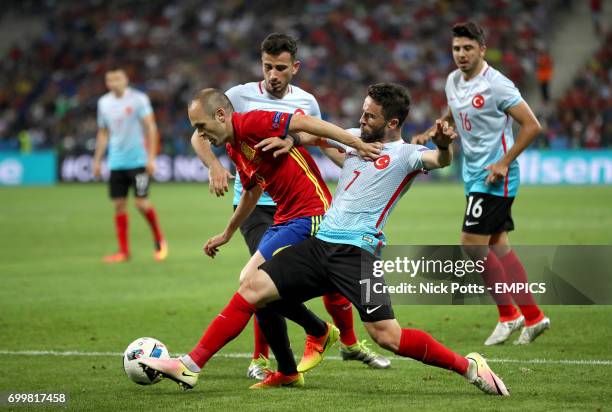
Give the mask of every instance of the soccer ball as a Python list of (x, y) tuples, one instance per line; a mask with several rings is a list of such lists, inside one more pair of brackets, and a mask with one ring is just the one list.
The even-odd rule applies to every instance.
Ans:
[(150, 357), (165, 359), (171, 358), (165, 345), (156, 339), (148, 337), (141, 337), (129, 344), (123, 355), (123, 367), (128, 377), (134, 382), (141, 385), (151, 385), (160, 381), (162, 377), (160, 376), (155, 377), (151, 375), (146, 374), (138, 363), (138, 359)]

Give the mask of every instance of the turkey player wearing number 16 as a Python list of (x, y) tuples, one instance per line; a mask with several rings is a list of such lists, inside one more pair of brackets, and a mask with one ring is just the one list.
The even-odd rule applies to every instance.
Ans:
[[(535, 138), (541, 130), (541, 126), (513, 83), (501, 73), (488, 65), (484, 58), (486, 49), (484, 31), (474, 22), (456, 24), (452, 30), (452, 54), (458, 69), (448, 75), (445, 90), (449, 109), (441, 120), (455, 126), (461, 141), (463, 157), (463, 176), (467, 203), (463, 224), (461, 242), (466, 252), (475, 258), (487, 257), (483, 277), (486, 286), (494, 288), (496, 283), (523, 283), (528, 281), (524, 267), (509, 245), (508, 232), (515, 229), (511, 214), (511, 207), (519, 186), (519, 166), (516, 158)], [(492, 294), (499, 310), (499, 320), (493, 332), (486, 341), (485, 346), (504, 343), (513, 332), (523, 327), (516, 344), (528, 344), (550, 326), (550, 321), (539, 308), (529, 292)], [(434, 132), (434, 126), (426, 132), (413, 138), (413, 143), (424, 144)], [(515, 142), (512, 131), (512, 120), (518, 121), (520, 129)]]

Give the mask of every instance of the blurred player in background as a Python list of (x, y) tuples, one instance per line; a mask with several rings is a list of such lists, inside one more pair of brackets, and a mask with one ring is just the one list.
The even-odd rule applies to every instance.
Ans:
[[(352, 131), (366, 142), (380, 142), (384, 145), (380, 157), (374, 162), (364, 160), (357, 152), (345, 146), (346, 155), (341, 175), (331, 208), (326, 213), (320, 229), (316, 235), (295, 246), (284, 249), (247, 277), (224, 310), (212, 321), (196, 350), (185, 357), (166, 360), (147, 358), (139, 362), (147, 373), (158, 373), (176, 382), (186, 390), (194, 386), (206, 361), (245, 327), (253, 313), (283, 300), (302, 302), (335, 290), (350, 299), (357, 309), (368, 333), (379, 345), (399, 355), (417, 360), (429, 365), (451, 370), (461, 375), (485, 393), (497, 395), (509, 395), (505, 385), (491, 370), (482, 356), (474, 352), (464, 357), (452, 351), (421, 330), (401, 327), (395, 318), (388, 294), (384, 293), (385, 304), (362, 303), (363, 267), (372, 266), (385, 242), (383, 228), (397, 202), (409, 189), (414, 179), (424, 169), (442, 168), (450, 164), (452, 156), (450, 144), (456, 136), (452, 128), (438, 122), (432, 138), (438, 149), (432, 151), (424, 147), (405, 143), (401, 137), (401, 127), (409, 112), (410, 100), (407, 89), (394, 84), (377, 84), (369, 87), (360, 122), (361, 127)], [(206, 353), (207, 359), (200, 358), (198, 352)], [(369, 281), (374, 279), (371, 271)]]
[[(235, 111), (240, 113), (256, 110), (278, 111), (296, 114), (306, 114), (320, 119), (321, 115), (318, 103), (313, 95), (291, 84), (292, 77), (299, 71), (300, 61), (296, 60), (297, 43), (291, 36), (279, 33), (271, 33), (260, 45), (263, 80), (235, 86), (226, 91), (226, 95), (229, 99)], [(386, 368), (391, 364), (386, 358), (370, 350), (363, 341), (359, 342), (354, 334), (351, 304), (339, 294), (331, 294), (323, 297), (324, 305), (340, 331), (341, 353), (344, 360), (359, 360), (374, 368)], [(256, 254), (264, 234), (274, 222), (276, 205), (268, 193), (263, 193), (252, 212), (239, 228), (252, 255)], [(201, 139), (195, 130), (191, 140), (193, 147), (200, 158), (209, 169), (210, 191), (222, 197), (228, 190), (228, 179), (234, 177), (221, 164), (213, 153), (207, 140)], [(263, 380), (266, 376), (265, 372), (269, 365), (269, 347), (255, 317), (254, 322), (255, 347), (252, 360), (247, 371), (247, 377)], [(235, 209), (244, 191), (239, 174), (235, 179), (233, 203)]]
[(94, 175), (99, 178), (101, 174), (101, 162), (108, 146), (107, 166), (110, 171), (109, 188), (115, 211), (115, 224), (119, 250), (114, 254), (105, 257), (104, 261), (108, 263), (126, 262), (130, 256), (128, 233), (127, 195), (130, 188), (134, 189), (136, 207), (146, 219), (152, 231), (154, 239), (154, 260), (161, 261), (167, 258), (168, 252), (167, 244), (162, 234), (156, 212), (148, 198), (150, 179), (154, 172), (158, 141), (158, 133), (151, 104), (147, 95), (128, 86), (128, 77), (124, 70), (118, 68), (109, 70), (105, 75), (105, 83), (110, 92), (99, 98), (97, 112), (98, 131), (94, 159)]
[[(458, 69), (448, 75), (445, 90), (449, 108), (442, 120), (454, 124), (461, 139), (463, 158), (463, 176), (467, 204), (463, 222), (461, 242), (468, 254), (477, 257), (487, 256), (483, 278), (487, 287), (493, 287), (497, 283), (527, 283), (527, 274), (521, 262), (510, 246), (507, 233), (515, 228), (510, 210), (519, 186), (519, 165), (516, 159), (540, 133), (541, 127), (530, 108), (512, 82), (484, 60), (486, 49), (484, 31), (474, 22), (459, 23), (453, 27), (452, 54)], [(516, 293), (492, 293), (499, 312), (499, 321), (484, 345), (501, 344), (507, 340), (514, 331), (523, 328), (515, 344), (528, 344), (550, 326), (550, 321), (538, 307), (529, 291)], [(414, 143), (424, 143), (435, 126), (427, 132), (414, 138)], [(512, 119), (521, 126), (515, 142), (512, 129)]]

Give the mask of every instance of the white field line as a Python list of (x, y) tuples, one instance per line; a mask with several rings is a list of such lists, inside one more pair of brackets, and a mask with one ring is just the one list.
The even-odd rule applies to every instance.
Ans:
[[(487, 358), (487, 362), (498, 363), (535, 364), (581, 365), (612, 366), (612, 360), (610, 359), (524, 359), (491, 358)], [(9, 356), (65, 356), (88, 357), (122, 356), (121, 352), (93, 352), (71, 351), (18, 351), (0, 350), (0, 355)], [(218, 353), (215, 357), (249, 359), (253, 356), (249, 353)], [(394, 357), (390, 357), (395, 361), (412, 360), (408, 358)], [(341, 360), (340, 356), (326, 356), (326, 359), (335, 360)]]

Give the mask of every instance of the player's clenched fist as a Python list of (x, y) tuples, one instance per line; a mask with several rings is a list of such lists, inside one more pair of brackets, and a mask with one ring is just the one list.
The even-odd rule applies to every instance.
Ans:
[(442, 122), (439, 118), (436, 122), (436, 126), (434, 130), (429, 133), (429, 136), (436, 146), (440, 148), (447, 148), (451, 144), (453, 140), (457, 138), (457, 134), (452, 126), (446, 121)]

